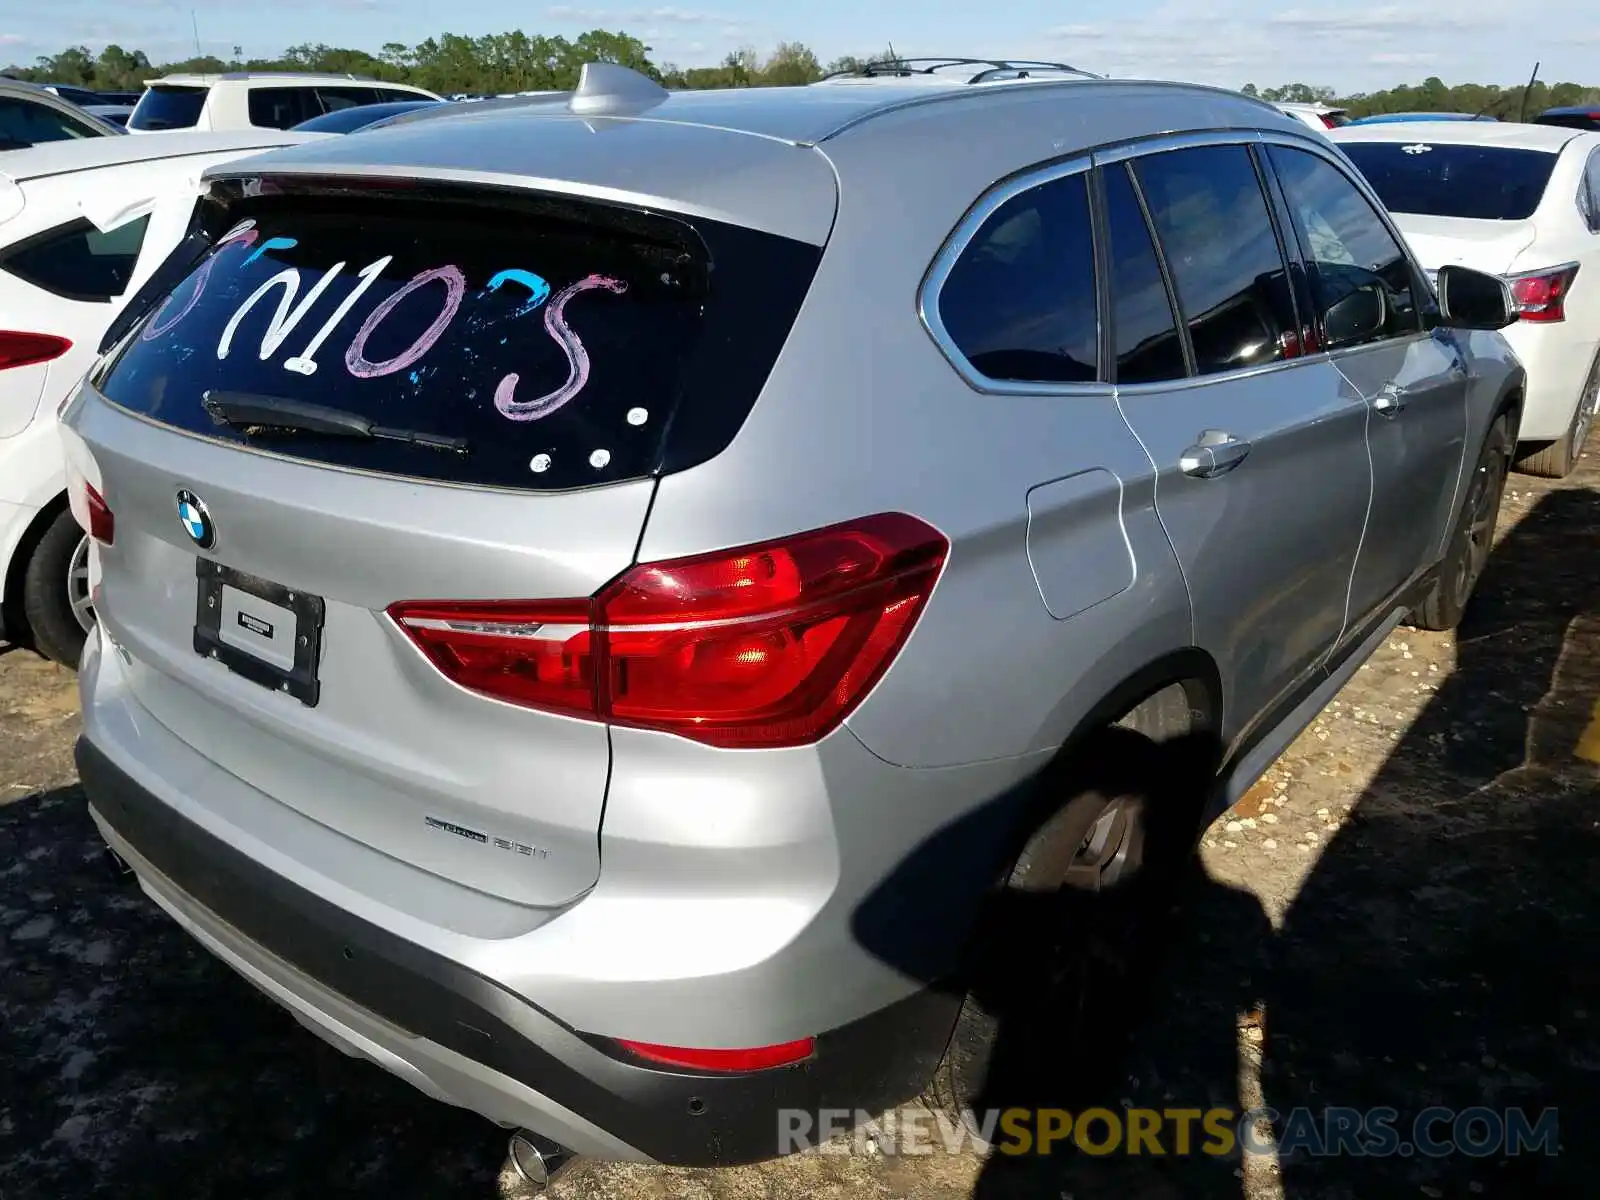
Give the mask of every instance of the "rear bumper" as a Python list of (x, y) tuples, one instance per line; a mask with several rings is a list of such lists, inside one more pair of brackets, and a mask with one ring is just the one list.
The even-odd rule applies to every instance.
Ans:
[(712, 1076), (656, 1069), (629, 1062), (482, 975), (355, 916), (272, 872), (160, 801), (86, 739), (78, 742), (78, 764), (93, 817), (111, 847), (132, 866), (146, 892), (206, 947), (321, 1036), (347, 1052), (368, 1058), (438, 1099), (470, 1109), (504, 1125), (530, 1128), (580, 1153), (605, 1158), (708, 1166), (762, 1160), (780, 1153), (780, 1110), (882, 1110), (914, 1095), (932, 1072), (952, 1025), (955, 1000), (928, 990), (818, 1038), (815, 1056), (798, 1066), (749, 1074)]
[(1595, 359), (1596, 345), (1592, 334), (1570, 321), (1543, 325), (1519, 322), (1502, 331), (1527, 372), (1526, 393), (1519, 430), (1520, 442), (1550, 442), (1564, 437), (1571, 426), (1580, 395)]

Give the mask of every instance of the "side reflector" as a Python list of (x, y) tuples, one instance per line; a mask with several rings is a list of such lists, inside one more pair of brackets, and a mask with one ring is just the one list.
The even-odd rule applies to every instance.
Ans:
[(814, 1052), (814, 1039), (807, 1038), (780, 1044), (746, 1049), (693, 1049), (622, 1040), (618, 1043), (635, 1056), (657, 1064), (710, 1072), (747, 1072), (792, 1065), (811, 1057)]

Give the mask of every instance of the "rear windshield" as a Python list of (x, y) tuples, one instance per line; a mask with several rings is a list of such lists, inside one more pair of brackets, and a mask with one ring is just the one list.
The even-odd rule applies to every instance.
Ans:
[(1346, 142), (1340, 146), (1359, 168), (1391, 212), (1470, 219), (1525, 220), (1537, 209), (1558, 157), (1554, 152), (1486, 146), (1416, 142)]
[[(688, 427), (742, 422), (779, 350), (816, 265), (817, 250), (746, 230), (696, 225), (619, 210), (481, 193), (426, 197), (410, 192), (352, 192), (335, 184), (312, 194), (277, 194), (257, 181), (245, 189), (270, 193), (207, 204), (218, 243), (124, 341), (94, 381), (112, 402), (191, 432), (348, 468), (468, 484), (538, 490), (570, 488), (645, 476), (660, 467), (664, 433), (682, 394), (713, 411)], [(342, 437), (283, 426), (241, 424), (218, 410), (242, 399), (313, 407), (373, 422), (372, 437)]]
[(128, 127), (135, 130), (150, 131), (192, 128), (197, 124), (208, 92), (206, 87), (183, 87), (161, 86), (147, 89), (140, 98), (128, 122)]

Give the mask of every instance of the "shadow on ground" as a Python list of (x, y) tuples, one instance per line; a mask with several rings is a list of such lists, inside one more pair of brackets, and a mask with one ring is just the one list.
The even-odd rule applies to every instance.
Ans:
[[(1257, 897), (1215, 881), (1189, 856), (1152, 975), (1111, 981), (1085, 1030), (1068, 1004), (1055, 1003), (1034, 959), (1054, 918), (1120, 929), (1124, 900), (1102, 898), (1088, 916), (1066, 913), (1059, 898), (1005, 890), (982, 937), (980, 998), (998, 1023), (997, 1043), (978, 1107), (1022, 1105), (1062, 1108), (1254, 1109), (1262, 1114), (1255, 1147), (1283, 1143), (1278, 1166), (1268, 1157), (1173, 1155), (1172, 1125), (1165, 1126), (1168, 1155), (1086, 1154), (1067, 1137), (1051, 1156), (991, 1154), (974, 1189), (978, 1197), (1227, 1197), (1283, 1195), (1291, 1200), (1470, 1195), (1590, 1196), (1600, 1155), (1587, 1138), (1600, 1115), (1600, 774), (1578, 751), (1600, 756), (1600, 494), (1571, 486), (1546, 493), (1497, 546), (1459, 639), (1458, 666), (1403, 734), (1305, 880), (1276, 933)], [(1547, 1107), (1556, 1108), (1560, 1154), (1508, 1153), (1502, 1141), (1510, 1108), (1521, 1108), (1532, 1131)], [(1367, 1113), (1341, 1142), (1337, 1108)], [(1452, 1116), (1428, 1122), (1415, 1142), (1417, 1121), (1442, 1105)], [(944, 854), (937, 835), (915, 858)], [(1480, 1120), (1454, 1126), (1451, 1117), (1472, 1108)], [(1371, 1116), (1387, 1107), (1392, 1136)], [(1194, 1145), (1208, 1141), (1196, 1121)]]
[(250, 1198), (495, 1196), (505, 1136), (480, 1118), (431, 1101), (408, 1085), (324, 1045), (189, 939), (130, 883), (113, 877), (80, 791), (75, 787), (34, 794), (0, 807), (0, 1099), (0, 1195), (10, 1200)]

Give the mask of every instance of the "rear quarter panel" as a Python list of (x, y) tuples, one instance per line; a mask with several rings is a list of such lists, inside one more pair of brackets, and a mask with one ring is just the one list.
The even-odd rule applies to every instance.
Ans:
[[(1098, 89), (1093, 105), (1046, 91), (987, 98), (984, 105), (933, 103), (885, 116), (822, 146), (840, 173), (841, 199), (832, 239), (799, 320), (752, 415), (728, 450), (705, 466), (663, 479), (641, 547), (645, 561), (755, 541), (880, 511), (908, 511), (938, 526), (951, 541), (950, 558), (932, 601), (897, 661), (847, 725), (876, 755), (893, 763), (926, 768), (1018, 755), (1058, 746), (1098, 702), (1136, 670), (1193, 640), (1187, 590), (1154, 509), (1152, 465), (1106, 389), (1071, 395), (985, 395), (963, 382), (917, 318), (918, 292), (929, 265), (968, 207), (994, 182), (1029, 166), (1160, 127), (1177, 111), (1200, 124), (1258, 119), (1257, 106), (1219, 101), (1215, 112), (1180, 109), (1149, 89)], [(1087, 531), (1068, 520), (1050, 579), (1060, 592), (1048, 609), (1029, 556), (1029, 491), (1091, 471), (1107, 485), (1080, 496), (1078, 484), (1060, 489), (1098, 529)], [(1073, 557), (1073, 539), (1095, 549)], [(1261, 107), (1260, 124), (1276, 119)]]

